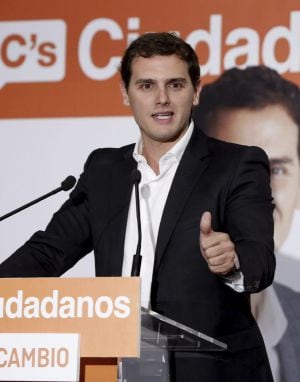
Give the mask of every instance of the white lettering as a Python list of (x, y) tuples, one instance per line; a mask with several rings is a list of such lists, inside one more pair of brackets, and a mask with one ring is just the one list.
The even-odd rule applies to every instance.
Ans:
[[(58, 304), (58, 290), (54, 290), (52, 296), (46, 297), (42, 299), (40, 308), (41, 314), (44, 318), (57, 318)], [(48, 307), (49, 311), (47, 309)]]
[(60, 297), (58, 290), (53, 290), (52, 294), (41, 299), (35, 296), (31, 296), (24, 298), (24, 290), (18, 290), (16, 296), (12, 296), (7, 298), (0, 297), (0, 314), (1, 318), (7, 317), (12, 319), (19, 318), (24, 318), (29, 319), (42, 317), (46, 319), (57, 318), (82, 318), (84, 317), (93, 318), (95, 315), (100, 318), (107, 318), (113, 315), (118, 318), (127, 318), (130, 314), (130, 300), (128, 296), (117, 296), (113, 299), (108, 296), (100, 296), (96, 298), (89, 296), (79, 296), (75, 298), (70, 296), (64, 296)]
[(84, 296), (86, 297), (80, 297), (78, 298), (77, 311), (77, 317), (82, 317), (85, 315), (83, 314), (84, 308), (84, 304), (87, 305), (88, 313), (87, 312), (87, 317), (93, 317), (93, 313), (94, 303), (93, 298), (89, 296)]
[(39, 300), (37, 297), (33, 297), (33, 296), (25, 299), (24, 313), (24, 317), (27, 318), (39, 318)]
[[(219, 14), (210, 15), (207, 29), (196, 29), (187, 34), (186, 41), (197, 51), (201, 51), (201, 47), (205, 46), (206, 56), (199, 55), (202, 76), (211, 75), (219, 75), (222, 71), (235, 66), (244, 67), (261, 63), (275, 69), (280, 73), (290, 72), (295, 73), (300, 73), (300, 11), (290, 11), (289, 25), (271, 25), (264, 35), (252, 28), (246, 27), (233, 28), (225, 35), (223, 15)], [(0, 78), (0, 89), (7, 83), (29, 82), (60, 81), (65, 77), (66, 43), (66, 23), (62, 20), (33, 20), (31, 21), (9, 22), (0, 22), (0, 61), (3, 65), (3, 74)], [(78, 57), (79, 65), (84, 75), (93, 80), (100, 81), (108, 80), (117, 74), (122, 52), (112, 54), (100, 44), (97, 48), (97, 57), (93, 57), (93, 49), (99, 34), (105, 34), (111, 42), (120, 41), (127, 45), (139, 36), (142, 20), (138, 17), (127, 17), (127, 29), (122, 27), (121, 23), (111, 18), (97, 18), (88, 22), (80, 34), (78, 44)], [(50, 300), (45, 303), (46, 314), (51, 318), (55, 311)], [(18, 305), (16, 301), (11, 301), (11, 316), (18, 315)], [(27, 310), (28, 315), (36, 315), (36, 310), (33, 306)], [(284, 43), (285, 49), (281, 52), (286, 52), (284, 57), (278, 54), (280, 48)], [(5, 313), (0, 299), (0, 317)], [(13, 22), (15, 29), (14, 33), (8, 32)], [(181, 35), (180, 30), (175, 33)], [(101, 64), (98, 62), (101, 55)]]
[[(100, 318), (107, 318), (111, 316), (113, 312), (113, 302), (111, 298), (107, 296), (101, 296), (96, 300), (95, 307), (95, 311), (96, 315)], [(104, 304), (104, 308), (103, 306)]]
[[(262, 58), (265, 65), (272, 67), (280, 73), (289, 72), (298, 72), (300, 69), (300, 12), (291, 12), (290, 23), (290, 28), (279, 26), (273, 28), (266, 34), (265, 39), (262, 46)], [(288, 43), (289, 49), (289, 55), (285, 61), (279, 62), (276, 58), (276, 45), (280, 40), (284, 40)]]
[(66, 296), (66, 297), (61, 298), (60, 303), (63, 306), (60, 306), (59, 311), (59, 317), (64, 318), (75, 318), (75, 302), (74, 298)]
[(126, 296), (118, 296), (115, 300), (115, 306), (114, 315), (118, 318), (127, 318), (130, 314), (130, 307), (128, 306), (130, 303), (130, 301), (128, 297)]
[(5, 309), (6, 316), (9, 318), (21, 318), (22, 316), (22, 311), (23, 295), (23, 291), (19, 290), (18, 289), (17, 296), (18, 297), (11, 297), (7, 299)]
[[(241, 40), (246, 40), (246, 45), (238, 46), (229, 50), (224, 57), (224, 68), (225, 70), (235, 66), (244, 67), (251, 65), (258, 65), (259, 61), (259, 34), (255, 31), (249, 28), (239, 28), (229, 33), (226, 39), (226, 44), (232, 46), (236, 44)], [(240, 64), (237, 59), (241, 57), (245, 57), (244, 63)]]
[(188, 43), (196, 50), (198, 44), (202, 42), (202, 43), (206, 43), (209, 49), (209, 55), (208, 59), (206, 63), (201, 62), (201, 71), (203, 76), (208, 74), (215, 75), (221, 73), (221, 46), (222, 24), (222, 15), (214, 15), (210, 17), (210, 32), (203, 30), (199, 29), (192, 32), (187, 36), (186, 42)]
[(95, 34), (99, 32), (104, 31), (108, 33), (112, 40), (122, 40), (124, 36), (122, 31), (119, 25), (114, 21), (110, 19), (106, 18), (99, 18), (90, 22), (84, 29), (81, 34), (79, 41), (79, 48), (78, 52), (79, 58), (79, 63), (82, 70), (85, 74), (88, 77), (95, 80), (104, 80), (108, 79), (112, 77), (117, 73), (118, 67), (121, 57), (119, 56), (110, 58), (108, 64), (104, 67), (100, 67), (96, 66), (92, 60), (92, 45)]

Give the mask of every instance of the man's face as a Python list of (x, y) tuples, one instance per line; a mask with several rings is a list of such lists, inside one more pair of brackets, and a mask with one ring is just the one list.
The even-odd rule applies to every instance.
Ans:
[(208, 135), (225, 141), (248, 145), (258, 146), (264, 149), (269, 157), (271, 170), (271, 184), (275, 207), (274, 213), (275, 233), (274, 239), (276, 248), (280, 247), (287, 237), (291, 224), (299, 193), (300, 175), (298, 151), (298, 127), (283, 107), (279, 105), (273, 105), (257, 110), (245, 109), (237, 109), (218, 112), (216, 119), (212, 124), (208, 130)]
[(134, 117), (141, 131), (142, 139), (144, 145), (159, 144), (167, 143), (172, 146), (184, 133), (188, 127), (192, 106), (198, 103), (200, 88), (194, 89), (188, 72), (188, 68), (186, 63), (173, 54), (169, 56), (154, 56), (150, 58), (136, 57), (132, 63), (132, 74), (127, 92), (122, 83), (121, 88), (125, 104), (131, 106)]

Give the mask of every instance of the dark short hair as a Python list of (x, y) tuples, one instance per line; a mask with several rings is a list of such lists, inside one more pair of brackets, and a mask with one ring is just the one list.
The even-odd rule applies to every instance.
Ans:
[(213, 123), (218, 111), (243, 108), (252, 109), (261, 109), (267, 106), (274, 105), (282, 105), (298, 127), (298, 154), (300, 159), (300, 90), (298, 86), (292, 82), (285, 79), (274, 70), (263, 65), (249, 67), (242, 69), (235, 68), (225, 71), (218, 79), (211, 83), (204, 86), (202, 90), (199, 105), (194, 108), (193, 119), (200, 128), (207, 132)]
[(200, 81), (200, 70), (198, 58), (196, 53), (192, 47), (174, 33), (162, 32), (158, 33), (147, 33), (142, 35), (132, 42), (126, 50), (122, 59), (120, 67), (120, 73), (126, 89), (128, 89), (129, 84), (132, 73), (132, 63), (135, 57), (140, 57), (149, 58), (158, 55), (166, 56), (175, 55), (183, 61), (187, 63), (189, 75), (194, 88), (196, 88)]

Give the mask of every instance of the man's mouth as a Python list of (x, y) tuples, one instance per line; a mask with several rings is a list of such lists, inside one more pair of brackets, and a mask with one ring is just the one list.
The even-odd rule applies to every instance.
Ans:
[(156, 119), (162, 120), (166, 120), (172, 117), (175, 114), (172, 112), (160, 112), (158, 113), (153, 113), (151, 116)]

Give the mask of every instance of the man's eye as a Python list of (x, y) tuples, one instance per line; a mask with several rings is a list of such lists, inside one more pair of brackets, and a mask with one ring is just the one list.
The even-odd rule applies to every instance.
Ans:
[(152, 88), (152, 84), (150, 83), (144, 83), (140, 85), (140, 88), (146, 90), (148, 90)]
[(170, 87), (174, 89), (179, 89), (183, 88), (183, 84), (180, 82), (172, 82), (171, 84), (170, 82)]
[(280, 166), (273, 166), (275, 167), (271, 167), (271, 174), (274, 175), (282, 175), (286, 174), (286, 169), (284, 167)]

